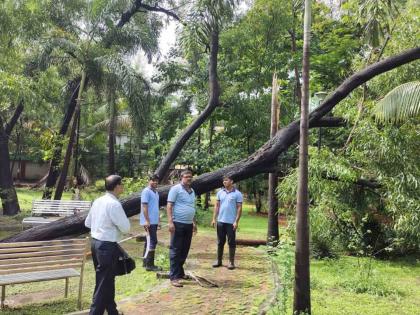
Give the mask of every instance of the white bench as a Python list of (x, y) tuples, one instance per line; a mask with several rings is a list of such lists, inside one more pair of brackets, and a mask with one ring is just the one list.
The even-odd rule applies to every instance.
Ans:
[(49, 223), (58, 219), (62, 217), (70, 216), (76, 213), (82, 212), (89, 211), (91, 206), (91, 201), (64, 200), (34, 200), (32, 204), (31, 217), (24, 218), (21, 225), (31, 225), (31, 226)]
[(6, 289), (6, 285), (53, 280), (61, 279), (65, 279), (65, 291), (64, 296), (68, 297), (69, 278), (74, 277), (79, 277), (78, 308), (81, 309), (81, 302), (84, 266), (86, 259), (86, 254), (89, 249), (88, 244), (88, 238), (76, 239), (27, 242), (0, 243), (0, 274), (1, 300), (0, 309), (4, 307)]

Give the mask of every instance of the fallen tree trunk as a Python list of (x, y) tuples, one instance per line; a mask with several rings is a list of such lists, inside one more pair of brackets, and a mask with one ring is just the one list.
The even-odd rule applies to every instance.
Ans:
[[(203, 174), (197, 177), (192, 184), (192, 186), (198, 195), (222, 186), (222, 177), (226, 174), (230, 174), (235, 182), (254, 176), (261, 173), (269, 172), (276, 162), (279, 155), (287, 150), (291, 145), (295, 143), (299, 135), (299, 120), (297, 120), (277, 132), (276, 136), (272, 138), (254, 153), (245, 159), (228, 166), (212, 172)], [(356, 73), (343, 82), (335, 91), (328, 96), (321, 106), (311, 113), (309, 119), (309, 127), (315, 127), (318, 121), (351, 92), (356, 88), (369, 80), (375, 76), (403, 65), (420, 58), (420, 46), (406, 51), (398, 55), (394, 56), (372, 65)], [(2, 240), (1, 242), (30, 241), (47, 240), (70, 235), (87, 232), (87, 228), (84, 227), (84, 220), (87, 214), (75, 215), (48, 224), (43, 226), (38, 226)], [(140, 213), (140, 193), (135, 193), (122, 201), (123, 208), (129, 217)], [(166, 204), (166, 199), (170, 186), (165, 186), (158, 189), (160, 196), (160, 201), (161, 205)]]
[(246, 239), (236, 239), (236, 245), (243, 246), (251, 246), (255, 247), (259, 246), (263, 246), (267, 244), (267, 242), (266, 240), (262, 240)]

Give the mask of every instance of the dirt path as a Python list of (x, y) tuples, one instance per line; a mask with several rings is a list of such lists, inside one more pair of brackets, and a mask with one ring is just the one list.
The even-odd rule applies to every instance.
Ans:
[(237, 269), (232, 271), (226, 268), (227, 260), (227, 253), (225, 253), (224, 267), (215, 269), (211, 267), (215, 257), (216, 248), (215, 243), (215, 236), (205, 233), (199, 233), (193, 240), (192, 247), (187, 262), (186, 271), (191, 271), (218, 284), (219, 288), (205, 288), (192, 281), (184, 281), (184, 288), (171, 287), (169, 280), (160, 280), (160, 284), (148, 292), (118, 302), (119, 310), (123, 311), (125, 315), (144, 314), (256, 314), (260, 306), (271, 294), (273, 285), (271, 278), (270, 266), (263, 250), (249, 247), (238, 247), (237, 252)]

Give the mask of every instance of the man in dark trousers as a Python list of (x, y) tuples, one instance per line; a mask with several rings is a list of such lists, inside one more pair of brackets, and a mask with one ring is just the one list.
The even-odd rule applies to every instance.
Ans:
[[(155, 251), (158, 240), (157, 237), (157, 231), (159, 223), (159, 194), (157, 191), (158, 181), (159, 179), (157, 175), (153, 175), (149, 177), (149, 183), (148, 187), (144, 188), (141, 194), (141, 204), (140, 225), (142, 225), (147, 233), (149, 237), (149, 241), (145, 242), (143, 254), (144, 259), (143, 260), (143, 265), (147, 271), (159, 271), (163, 269), (154, 265), (155, 256)], [(148, 254), (144, 257), (146, 253)]]
[(128, 233), (130, 229), (130, 223), (117, 197), (123, 192), (122, 179), (119, 175), (110, 175), (105, 180), (106, 194), (95, 200), (85, 221), (85, 226), (91, 229), (92, 244), (91, 245), (92, 258), (96, 274), (96, 278), (93, 300), (90, 311), (90, 315), (102, 315), (106, 309), (109, 315), (118, 315), (115, 299), (115, 269), (119, 254), (119, 250), (117, 242), (121, 239), (123, 233)]
[(185, 273), (183, 267), (184, 264), (188, 255), (191, 244), (192, 234), (197, 232), (197, 227), (195, 219), (195, 195), (194, 191), (191, 187), (192, 179), (192, 172), (188, 170), (181, 172), (181, 182), (170, 189), (167, 200), (167, 213), (169, 230), (171, 234), (170, 251), (170, 276), (171, 284), (176, 287), (181, 287), (183, 286), (180, 280), (185, 278)]
[[(234, 187), (233, 179), (229, 176), (223, 176), (223, 183), (224, 187), (217, 194), (217, 200), (215, 206), (213, 215), (212, 226), (217, 228), (217, 260), (213, 266), (215, 268), (222, 266), (222, 262), (224, 246), (227, 238), (229, 247), (229, 262), (228, 269), (231, 270), (235, 269), (234, 258), (235, 260), (236, 240), (236, 230), (238, 226), (242, 211), (242, 206), (243, 198), (241, 192)], [(217, 227), (216, 224), (216, 219), (217, 221)]]

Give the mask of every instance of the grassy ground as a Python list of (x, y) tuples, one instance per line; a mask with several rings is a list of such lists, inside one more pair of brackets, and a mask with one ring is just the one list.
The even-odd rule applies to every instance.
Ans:
[[(311, 260), (311, 296), (312, 314), (321, 315), (384, 315), (393, 314), (416, 315), (420, 314), (420, 270), (419, 261), (411, 257), (390, 261), (374, 260), (366, 257), (362, 258), (343, 256), (335, 260)], [(293, 274), (293, 257), (289, 263), (292, 268), (288, 276), (283, 276), (283, 282), (287, 278), (286, 291), (281, 293), (279, 298), (282, 302), (273, 309), (271, 314), (292, 314), (293, 292), (291, 275)], [(278, 264), (283, 271), (285, 262)], [(286, 308), (281, 307), (282, 303), (286, 303)], [(287, 301), (283, 295), (287, 296)]]

